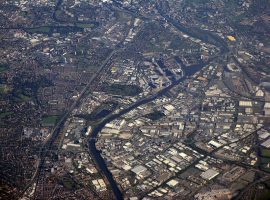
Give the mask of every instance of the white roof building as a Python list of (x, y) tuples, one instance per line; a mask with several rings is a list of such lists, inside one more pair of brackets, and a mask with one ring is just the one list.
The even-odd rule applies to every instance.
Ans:
[(219, 175), (219, 172), (213, 169), (210, 169), (206, 171), (201, 174), (201, 177), (206, 180), (210, 180), (214, 178), (218, 175)]

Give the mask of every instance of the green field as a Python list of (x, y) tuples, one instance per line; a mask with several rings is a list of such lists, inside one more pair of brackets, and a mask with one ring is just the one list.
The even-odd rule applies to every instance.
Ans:
[(54, 126), (57, 122), (59, 118), (59, 116), (55, 115), (51, 115), (53, 116), (47, 116), (43, 117), (42, 122), (43, 125), (46, 126)]
[(261, 163), (262, 165), (267, 164), (270, 162), (270, 158), (262, 157), (261, 158)]
[(0, 73), (2, 73), (8, 70), (8, 66), (4, 64), (0, 64)]
[(26, 95), (22, 94), (19, 96), (21, 100), (25, 102), (26, 101), (30, 101), (31, 99), (32, 98)]
[(182, 6), (185, 7), (189, 7), (195, 5), (205, 4), (211, 2), (208, 0), (185, 0), (182, 2)]
[(103, 87), (103, 91), (114, 95), (129, 96), (135, 96), (141, 93), (143, 89), (136, 85), (128, 85), (114, 84), (110, 84), (112, 85), (107, 85)]
[(28, 12), (26, 11), (22, 11), (18, 14), (21, 16), (25, 18), (28, 16)]
[(62, 184), (65, 188), (69, 190), (78, 189), (80, 188), (80, 185), (74, 181), (71, 177), (67, 176), (63, 176), (65, 177), (61, 177), (59, 180), (60, 184)]
[(5, 87), (1, 86), (0, 86), (0, 94), (2, 94), (6, 93), (5, 90), (6, 92)]
[(32, 28), (28, 29), (28, 32), (33, 33), (46, 33), (46, 34), (50, 33), (51, 29), (50, 27), (46, 26), (41, 26), (43, 27)]
[(6, 85), (0, 85), (0, 94), (6, 94), (12, 90), (11, 88)]
[(11, 112), (3, 112), (1, 113), (0, 114), (0, 119), (2, 119), (15, 113)]
[(80, 23), (75, 25), (78, 27), (81, 28), (94, 28), (96, 25), (92, 23)]
[(153, 120), (153, 121), (158, 120), (165, 116), (164, 113), (163, 113), (159, 111), (155, 111), (151, 113), (150, 113), (144, 116), (147, 118)]
[(82, 32), (83, 30), (83, 28), (92, 28), (96, 26), (93, 24), (88, 24), (84, 23), (86, 24), (79, 24), (72, 26), (44, 26), (31, 28), (27, 28), (26, 31), (30, 33), (36, 33), (49, 34), (54, 33), (67, 34), (73, 32)]
[(257, 196), (260, 196), (255, 199), (257, 200), (269, 200), (270, 198), (270, 190), (268, 190), (264, 192), (260, 195)]
[(265, 157), (270, 158), (270, 149), (261, 148), (261, 153), (262, 157)]

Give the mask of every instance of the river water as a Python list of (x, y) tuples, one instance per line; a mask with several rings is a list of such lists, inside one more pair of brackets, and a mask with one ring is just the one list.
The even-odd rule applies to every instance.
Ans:
[[(116, 199), (121, 200), (123, 199), (123, 195), (108, 168), (104, 160), (101, 155), (101, 152), (96, 149), (96, 144), (95, 144), (98, 134), (106, 124), (118, 118), (136, 108), (141, 105), (145, 104), (152, 101), (157, 98), (163, 95), (167, 92), (172, 88), (185, 80), (189, 76), (191, 76), (202, 69), (205, 66), (211, 62), (214, 58), (205, 63), (203, 63), (193, 66), (187, 67), (183, 65), (183, 70), (185, 75), (186, 76), (182, 78), (173, 82), (173, 84), (167, 87), (156, 94), (150, 97), (140, 100), (129, 107), (121, 111), (117, 114), (112, 115), (107, 118), (94, 129), (92, 134), (92, 138), (89, 142), (89, 150), (92, 157), (109, 182)], [(182, 25), (171, 19), (162, 13), (163, 16), (178, 29), (183, 32), (196, 38), (200, 39), (205, 42), (213, 44), (219, 47), (221, 55), (229, 51), (226, 42), (218, 36), (211, 33), (205, 31), (201, 31), (200, 34), (191, 32), (190, 30), (186, 28)], [(177, 61), (181, 63), (181, 59)]]
[[(116, 199), (120, 200), (123, 199), (122, 193), (121, 192), (119, 188), (112, 175), (108, 169), (106, 164), (104, 160), (101, 155), (101, 152), (96, 149), (96, 144), (95, 144), (98, 134), (103, 128), (106, 124), (118, 118), (136, 108), (142, 105), (152, 101), (157, 98), (163, 95), (167, 92), (172, 88), (182, 82), (187, 78), (185, 77), (173, 82), (173, 84), (165, 88), (156, 94), (147, 98), (140, 100), (129, 107), (125, 109), (122, 110), (117, 114), (112, 115), (104, 120), (104, 121), (94, 128), (91, 139), (88, 144), (89, 144), (89, 150), (91, 154), (92, 157), (98, 166), (100, 170), (101, 170), (108, 180), (112, 189)], [(189, 75), (192, 75), (203, 68), (207, 63), (202, 63), (200, 64), (195, 66), (191, 66), (187, 68), (186, 67), (185, 73)]]

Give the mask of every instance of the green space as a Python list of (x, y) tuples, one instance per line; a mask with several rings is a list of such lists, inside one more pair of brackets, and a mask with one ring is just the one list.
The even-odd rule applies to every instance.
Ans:
[(270, 190), (267, 190), (261, 193), (263, 194), (257, 196), (260, 196), (255, 199), (257, 200), (269, 200), (270, 198)]
[(59, 9), (57, 9), (55, 13), (56, 18), (59, 18), (57, 17), (61, 16), (62, 11)]
[[(82, 32), (83, 30), (83, 28), (78, 26), (40, 26), (42, 27), (29, 28), (25, 30), (29, 32), (30, 33), (37, 33), (48, 34), (48, 35), (52, 33), (56, 33), (65, 34), (72, 32)], [(81, 26), (88, 26), (85, 24)]]
[(270, 158), (270, 149), (262, 148), (261, 149), (261, 156), (264, 157)]
[(163, 49), (164, 45), (163, 47), (159, 44), (153, 43), (155, 42), (150, 41), (148, 46), (147, 51), (154, 52), (159, 52), (163, 51)]
[(12, 98), (13, 97), (12, 99), (17, 102), (27, 102), (31, 100), (32, 100), (32, 96), (33, 94), (30, 89), (27, 88), (23, 89), (18, 88), (14, 90), (13, 89), (12, 96), (13, 94)]
[(33, 33), (44, 33), (49, 34), (51, 30), (51, 27), (47, 26), (40, 26), (42, 27), (32, 28), (28, 29), (28, 32)]
[(22, 11), (18, 14), (23, 17), (24, 17), (24, 18), (28, 16), (28, 12), (26, 11)]
[(20, 94), (19, 97), (21, 101), (26, 102), (31, 100), (31, 97), (28, 96), (23, 94)]
[(0, 85), (0, 94), (6, 94), (12, 90), (11, 88), (6, 85)]
[(62, 34), (67, 34), (73, 32), (83, 32), (83, 28), (82, 28), (75, 26), (60, 26), (58, 27), (54, 27), (53, 32), (56, 32)]
[(199, 49), (200, 47), (200, 45), (196, 43), (192, 42), (188, 42), (185, 40), (184, 40), (177, 36), (175, 36), (172, 38), (172, 42), (171, 42), (169, 47), (176, 50), (178, 49), (180, 50), (181, 48), (181, 50), (193, 48), (195, 49)]
[(182, 2), (184, 8), (185, 7), (190, 6), (198, 4), (205, 4), (211, 2), (208, 0), (186, 0)]
[(8, 70), (9, 66), (8, 68), (8, 65), (4, 64), (0, 64), (0, 73), (2, 73)]
[(114, 95), (129, 96), (135, 96), (139, 94), (143, 91), (142, 88), (136, 85), (130, 85), (114, 84), (110, 84), (112, 85), (107, 84), (103, 87), (103, 91)]
[(93, 23), (80, 23), (75, 25), (78, 27), (81, 28), (93, 28), (97, 26)]
[(261, 164), (268, 164), (270, 162), (270, 158), (262, 157), (261, 158)]
[(12, 99), (17, 102), (26, 102), (31, 100), (36, 101), (37, 99), (37, 95), (39, 88), (43, 87), (47, 87), (52, 85), (51, 81), (47, 79), (48, 78), (42, 76), (33, 78), (31, 76), (21, 77), (20, 78), (19, 76), (14, 78), (14, 82), (12, 94)]
[(147, 118), (153, 120), (153, 121), (158, 120), (165, 116), (165, 114), (159, 111), (155, 111), (151, 113), (150, 113), (144, 116)]
[(52, 116), (47, 116), (43, 117), (42, 122), (43, 125), (46, 126), (54, 126), (57, 122), (59, 118), (59, 116), (55, 115), (50, 115)]
[(265, 147), (260, 147), (260, 152), (259, 150), (260, 154), (259, 152), (260, 157), (259, 161), (261, 161), (257, 164), (259, 164), (259, 167), (265, 171), (270, 172), (270, 167), (269, 169), (268, 165), (270, 162), (270, 149), (264, 148)]
[(8, 116), (10, 116), (15, 113), (11, 112), (1, 112), (0, 115), (0, 119), (2, 119)]
[(117, 21), (121, 22), (125, 22), (125, 23), (133, 18), (132, 17), (129, 13), (128, 13), (120, 11), (116, 11), (115, 14), (116, 19), (117, 17)]
[(75, 190), (80, 188), (80, 185), (74, 181), (71, 177), (65, 176), (63, 177), (61, 177), (59, 181), (60, 183), (61, 184), (66, 188), (69, 190)]
[(260, 162), (258, 164), (259, 168), (267, 172), (270, 172), (270, 169), (268, 165), (270, 162), (270, 158), (268, 157), (260, 157), (260, 161), (259, 159)]
[(269, 173), (270, 173), (270, 168), (269, 168), (266, 166), (262, 166), (261, 169), (266, 172)]
[(170, 45), (170, 48), (174, 49), (178, 49), (182, 48), (183, 44), (185, 41), (183, 40), (179, 37), (174, 37)]

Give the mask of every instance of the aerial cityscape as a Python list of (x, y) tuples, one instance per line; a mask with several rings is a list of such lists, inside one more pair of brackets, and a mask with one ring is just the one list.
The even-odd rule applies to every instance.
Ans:
[(163, 200), (270, 200), (270, 0), (0, 0), (0, 192), (0, 200)]

